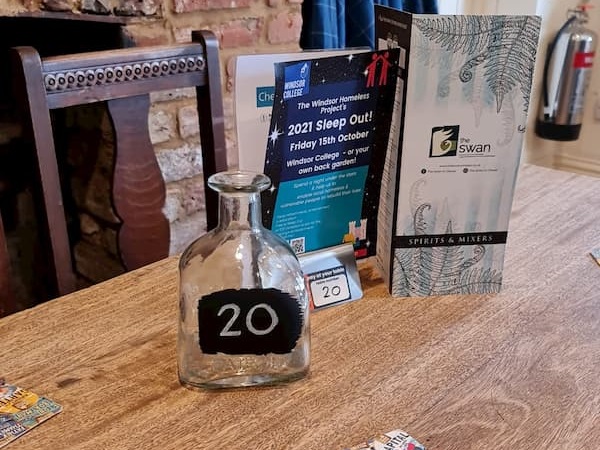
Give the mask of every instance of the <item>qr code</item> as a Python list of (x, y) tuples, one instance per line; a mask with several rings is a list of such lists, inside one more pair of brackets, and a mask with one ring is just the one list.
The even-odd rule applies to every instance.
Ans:
[(296, 254), (304, 253), (305, 251), (305, 237), (299, 237), (290, 240), (290, 244), (293, 250)]

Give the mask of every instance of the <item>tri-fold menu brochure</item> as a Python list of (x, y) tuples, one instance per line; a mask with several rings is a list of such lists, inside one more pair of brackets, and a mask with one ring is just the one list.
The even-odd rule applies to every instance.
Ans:
[(453, 294), (494, 293), (500, 291), (509, 219), (525, 129), (541, 19), (536, 16), (478, 16), (412, 15), (391, 8), (375, 5), (376, 37), (379, 49), (401, 49), (398, 92), (380, 197), (377, 249), (377, 262), (393, 296), (423, 296)]

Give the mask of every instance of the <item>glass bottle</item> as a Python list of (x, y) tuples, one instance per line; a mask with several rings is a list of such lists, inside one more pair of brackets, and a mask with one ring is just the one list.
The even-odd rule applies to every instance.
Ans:
[(300, 379), (308, 373), (310, 341), (309, 330), (309, 299), (299, 261), (286, 241), (262, 226), (260, 193), (271, 185), (270, 179), (265, 175), (252, 172), (232, 171), (218, 173), (209, 177), (208, 185), (219, 193), (219, 222), (216, 228), (197, 239), (182, 253), (179, 263), (179, 323), (177, 349), (179, 379), (182, 384), (189, 387), (217, 388), (275, 384)]

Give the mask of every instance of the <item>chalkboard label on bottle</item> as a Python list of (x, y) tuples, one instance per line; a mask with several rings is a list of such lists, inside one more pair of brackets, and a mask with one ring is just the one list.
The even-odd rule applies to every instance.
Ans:
[(242, 354), (264, 355), (269, 353), (284, 354), (292, 351), (301, 334), (304, 318), (303, 312), (298, 300), (288, 293), (274, 288), (266, 289), (229, 289), (212, 293), (202, 297), (198, 303), (199, 345), (203, 353), (210, 354), (220, 353), (237, 355)]

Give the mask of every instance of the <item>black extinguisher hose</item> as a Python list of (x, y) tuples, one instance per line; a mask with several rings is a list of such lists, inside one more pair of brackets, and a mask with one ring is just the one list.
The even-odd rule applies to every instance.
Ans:
[(573, 22), (577, 20), (577, 16), (573, 15), (563, 24), (549, 45), (544, 64), (543, 77), (543, 94), (544, 106), (547, 107), (549, 106), (548, 90), (547, 81), (547, 77), (551, 59), (556, 45), (560, 36)]

